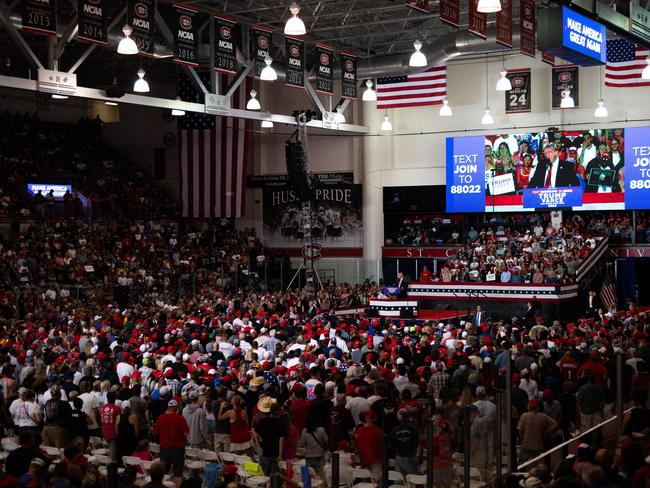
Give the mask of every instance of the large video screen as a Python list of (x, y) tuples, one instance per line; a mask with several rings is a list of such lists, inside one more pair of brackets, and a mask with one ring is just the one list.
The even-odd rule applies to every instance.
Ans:
[(650, 127), (633, 128), (597, 129), (583, 131), (540, 132), (447, 138), (447, 167), (446, 206), (447, 212), (482, 212), (567, 208), (585, 210), (650, 209)]

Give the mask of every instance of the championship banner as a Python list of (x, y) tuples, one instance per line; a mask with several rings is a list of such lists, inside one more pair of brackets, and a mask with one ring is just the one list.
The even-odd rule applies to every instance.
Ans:
[(174, 48), (174, 62), (192, 67), (199, 67), (198, 61), (197, 36), (196, 30), (197, 26), (195, 21), (198, 13), (198, 11), (181, 4), (174, 3), (173, 7), (175, 10), (174, 17), (175, 21)]
[(152, 55), (154, 50), (153, 37), (153, 30), (155, 19), (155, 11), (154, 0), (129, 0), (127, 3), (127, 15), (133, 30), (131, 37), (136, 43), (139, 53)]
[(286, 62), (285, 66), (286, 74), (286, 79), (285, 83), (290, 86), (299, 87), (304, 87), (304, 73), (305, 69), (304, 54), (304, 41), (300, 39), (291, 37), (285, 37), (286, 53)]
[(104, 4), (104, 0), (78, 0), (78, 39), (85, 41), (100, 44), (107, 44), (106, 23), (106, 18)]
[(511, 48), (513, 47), (513, 35), (512, 31), (513, 21), (513, 8), (512, 4), (513, 0), (501, 0), (502, 10), (496, 14), (496, 41), (501, 44)]
[(440, 0), (439, 7), (439, 12), (440, 20), (456, 27), (460, 25), (460, 0)]
[(536, 209), (549, 208), (578, 207), (582, 205), (583, 194), (582, 187), (577, 187), (555, 188), (547, 188), (525, 189), (523, 192), (523, 207)]
[(556, 62), (556, 58), (554, 55), (544, 52), (542, 54), (542, 61), (553, 66), (555, 66)]
[(259, 78), (262, 71), (266, 66), (265, 60), (267, 56), (270, 56), (270, 50), (272, 35), (272, 30), (258, 26), (253, 26), (251, 29), (252, 43), (252, 57), (255, 63), (255, 77)]
[(536, 7), (535, 0), (520, 0), (520, 52), (529, 56), (534, 57), (536, 56)]
[(229, 18), (222, 16), (214, 15), (215, 43), (215, 57), (213, 69), (225, 73), (234, 74), (237, 72), (236, 49), (239, 42), (239, 24)]
[(478, 12), (477, 8), (478, 4), (478, 0), (469, 0), (469, 20), (468, 31), (482, 38), (487, 38), (487, 14)]
[(531, 72), (529, 68), (528, 69), (508, 71), (506, 77), (511, 81), (512, 89), (505, 93), (505, 112), (509, 114), (531, 112)]
[[(315, 242), (325, 248), (360, 248), (363, 244), (362, 209), (362, 186), (353, 184), (343, 173), (337, 174), (328, 173), (326, 178), (317, 178), (319, 182), (315, 187), (312, 205), (312, 234)], [(277, 184), (263, 187), (263, 222), (265, 247), (274, 248), (303, 248), (303, 229), (310, 221), (309, 215), (288, 182), (283, 185)]]
[(428, 0), (406, 0), (406, 5), (416, 10), (426, 13), (431, 13), (430, 1)]
[(23, 0), (22, 30), (39, 34), (50, 35), (56, 35), (56, 0)]
[(318, 43), (316, 46), (318, 56), (316, 86), (315, 90), (318, 92), (331, 95), (333, 92), (333, 57), (334, 53), (332, 48)]
[(575, 107), (579, 107), (579, 70), (578, 66), (572, 65), (565, 65), (561, 66), (556, 66), (552, 68), (552, 80), (551, 84), (552, 96), (552, 108), (557, 109), (561, 108), (561, 102), (564, 97), (570, 94), (574, 101)]
[(356, 56), (352, 54), (341, 52), (341, 56), (342, 70), (341, 68), (342, 78), (342, 97), (349, 99), (356, 99), (358, 95), (357, 90)]

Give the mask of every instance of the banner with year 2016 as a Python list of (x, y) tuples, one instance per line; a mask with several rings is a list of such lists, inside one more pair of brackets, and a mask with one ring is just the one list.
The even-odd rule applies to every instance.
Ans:
[(447, 138), (447, 164), (446, 191), (447, 209), (452, 209), (456, 212), (485, 212), (485, 186), (486, 182), (485, 159), (485, 139), (482, 135), (462, 138)]

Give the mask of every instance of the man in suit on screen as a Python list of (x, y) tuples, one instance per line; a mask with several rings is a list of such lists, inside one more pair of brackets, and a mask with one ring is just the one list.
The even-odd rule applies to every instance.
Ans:
[(544, 148), (544, 160), (539, 162), (534, 174), (527, 188), (558, 188), (579, 186), (580, 182), (575, 169), (571, 163), (560, 159), (558, 149), (552, 144), (547, 144)]
[(407, 297), (408, 289), (408, 281), (402, 272), (397, 273), (397, 283), (398, 293), (397, 297), (401, 299), (403, 299)]

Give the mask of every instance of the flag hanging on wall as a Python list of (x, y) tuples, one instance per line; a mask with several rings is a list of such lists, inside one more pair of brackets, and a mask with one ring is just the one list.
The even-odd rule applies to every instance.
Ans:
[(604, 281), (600, 291), (600, 296), (601, 300), (605, 306), (608, 310), (616, 307), (617, 303), (617, 297), (616, 288), (612, 278), (608, 269), (605, 275)]
[(650, 80), (645, 80), (641, 78), (642, 73), (647, 64), (646, 60), (650, 54), (649, 50), (625, 39), (613, 39), (607, 41), (607, 62), (605, 72), (605, 86), (625, 88), (630, 87), (650, 86)]
[[(215, 116), (199, 113), (188, 112), (185, 116), (179, 117), (178, 128), (179, 132), (181, 216), (191, 218), (241, 218), (245, 213), (245, 196), (247, 172), (251, 152), (249, 132), (250, 121), (238, 118)], [(182, 74), (179, 78), (179, 95), (183, 101), (203, 103), (203, 96), (199, 94), (189, 77)], [(231, 100), (231, 107), (241, 109), (245, 108), (247, 94), (252, 87), (252, 80), (248, 77), (234, 93)], [(219, 83), (222, 93), (234, 77), (230, 75), (218, 73)], [(199, 74), (206, 87), (210, 90), (210, 77), (208, 72)]]
[(424, 106), (441, 104), (447, 93), (446, 88), (446, 66), (435, 66), (424, 72), (410, 75), (377, 78), (377, 108), (381, 110), (391, 108)]

